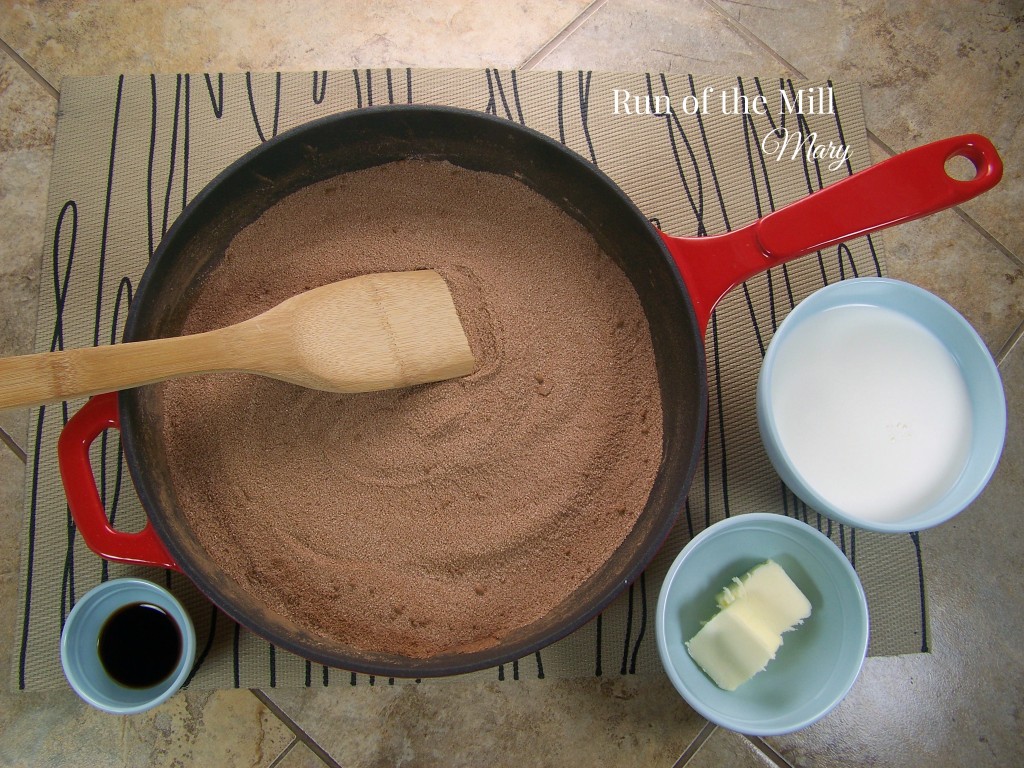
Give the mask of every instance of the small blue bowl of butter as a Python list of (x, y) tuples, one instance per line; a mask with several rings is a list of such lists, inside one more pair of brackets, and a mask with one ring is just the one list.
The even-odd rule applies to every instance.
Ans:
[[(656, 613), (657, 646), (663, 666), (674, 687), (694, 710), (715, 724), (748, 735), (769, 736), (797, 731), (823, 718), (845, 697), (858, 677), (866, 655), (869, 630), (867, 602), (859, 578), (845, 555), (828, 537), (807, 523), (778, 514), (750, 513), (725, 519), (711, 526), (692, 539), (672, 563), (661, 588)], [(794, 627), (769, 626), (779, 605), (757, 604), (759, 580), (780, 571), (792, 590), (806, 600), (781, 621)], [(765, 582), (762, 594), (779, 595), (780, 587), (773, 581)], [(756, 657), (760, 653), (774, 654), (774, 658)], [(750, 673), (765, 662), (764, 670)]]

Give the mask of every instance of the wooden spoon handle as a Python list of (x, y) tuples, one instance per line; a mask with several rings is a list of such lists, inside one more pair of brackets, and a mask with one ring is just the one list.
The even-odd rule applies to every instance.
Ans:
[(231, 344), (232, 336), (220, 330), (202, 334), (22, 356), (0, 359), (0, 408), (34, 405), (64, 400), (143, 385), (181, 375), (225, 370), (224, 362), (230, 360), (233, 369), (239, 364), (237, 352), (232, 357), (225, 353), (225, 344)]

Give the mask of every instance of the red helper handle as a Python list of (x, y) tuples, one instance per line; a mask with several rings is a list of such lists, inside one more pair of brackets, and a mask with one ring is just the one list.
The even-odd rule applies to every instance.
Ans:
[[(1002, 177), (1002, 164), (994, 145), (983, 136), (972, 134), (937, 141), (889, 158), (791, 204), (743, 228), (724, 235), (700, 238), (679, 238), (662, 235), (685, 282), (702, 330), (706, 328), (715, 305), (732, 287), (769, 268), (838, 243), (961, 204), (994, 187)], [(976, 173), (972, 179), (959, 180), (948, 175), (945, 164), (954, 157), (965, 157), (974, 165)]]
[(133, 533), (120, 532), (111, 526), (98, 491), (89, 456), (91, 443), (106, 429), (120, 429), (116, 392), (94, 396), (68, 422), (59, 436), (57, 448), (60, 472), (69, 507), (78, 531), (89, 548), (104, 559), (132, 564), (149, 565), (181, 571), (179, 566), (167, 550), (148, 521), (141, 531)]

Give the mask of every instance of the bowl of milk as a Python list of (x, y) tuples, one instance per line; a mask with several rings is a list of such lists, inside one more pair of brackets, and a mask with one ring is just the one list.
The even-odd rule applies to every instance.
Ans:
[(762, 440), (773, 466), (788, 487), (811, 508), (839, 522), (879, 532), (917, 531), (943, 523), (967, 507), (982, 491), (994, 472), (1002, 451), (1006, 427), (1006, 407), (1000, 374), (986, 346), (971, 325), (947, 303), (915, 285), (886, 278), (859, 278), (828, 285), (801, 302), (780, 325), (767, 350), (757, 385), (757, 415)]

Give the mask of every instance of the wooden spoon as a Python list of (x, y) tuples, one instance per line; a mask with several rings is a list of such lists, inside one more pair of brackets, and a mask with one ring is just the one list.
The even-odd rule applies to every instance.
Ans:
[(432, 269), (407, 272), (370, 274), (333, 283), (297, 295), (253, 318), (228, 327), (200, 334), (0, 359), (0, 408), (40, 404), (137, 386), (187, 375), (228, 371), (250, 372), (321, 390), (352, 393), (410, 386), (467, 375), (475, 369), (475, 361), (445, 280)]

